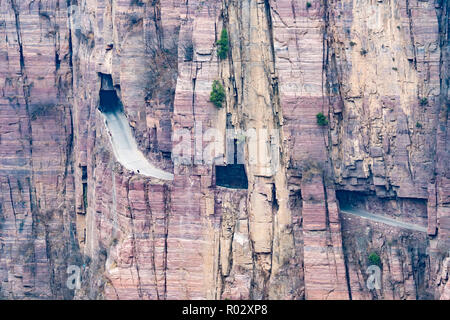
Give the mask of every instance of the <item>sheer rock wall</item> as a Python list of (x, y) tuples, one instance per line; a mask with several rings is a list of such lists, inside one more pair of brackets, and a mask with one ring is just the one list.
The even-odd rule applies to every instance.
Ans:
[[(47, 0), (35, 1), (1, 0), (0, 9), (0, 298), (117, 299), (449, 299), (448, 258), (450, 223), (448, 99), (448, 5), (447, 1), (390, 0), (277, 0), (188, 0)], [(163, 181), (128, 171), (115, 159), (98, 101), (103, 77), (110, 76), (140, 149), (155, 166), (174, 173), (174, 181)], [(249, 139), (245, 140), (243, 158), (249, 189), (232, 189), (216, 186), (214, 164), (203, 161), (203, 151), (211, 141), (207, 129), (217, 128), (216, 134), (225, 141), (227, 130), (266, 130), (270, 133), (255, 163)], [(428, 226), (428, 235), (382, 226), (370, 221), (346, 216), (339, 211), (348, 194), (365, 209)], [(366, 288), (369, 253), (378, 252), (382, 268), (382, 289), (373, 291)], [(221, 109), (208, 102), (213, 80), (222, 82), (227, 96)], [(68, 265), (78, 265), (82, 271), (82, 286), (76, 292), (66, 287)], [(226, 59), (218, 59), (216, 44), (223, 28), (227, 28), (230, 48)], [(180, 143), (180, 132), (188, 134), (183, 141), (190, 146), (189, 162), (181, 164), (173, 156)], [(316, 116), (321, 111), (330, 121), (326, 126), (318, 126)], [(229, 151), (225, 143), (215, 146), (219, 155)], [(225, 157), (217, 165), (230, 163)]]

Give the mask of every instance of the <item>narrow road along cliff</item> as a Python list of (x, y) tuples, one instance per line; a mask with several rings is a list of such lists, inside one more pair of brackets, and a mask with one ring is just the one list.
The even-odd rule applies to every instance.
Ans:
[(363, 210), (354, 208), (342, 208), (340, 212), (347, 214), (359, 216), (370, 220), (390, 225), (396, 227), (422, 232), (427, 232), (427, 228), (419, 225), (404, 222), (400, 221), (390, 218), (378, 215), (372, 214)]

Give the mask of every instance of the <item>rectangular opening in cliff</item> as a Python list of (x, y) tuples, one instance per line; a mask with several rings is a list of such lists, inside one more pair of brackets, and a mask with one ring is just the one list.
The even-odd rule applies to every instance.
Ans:
[(342, 209), (358, 207), (364, 207), (365, 198), (368, 196), (362, 192), (355, 191), (337, 190), (336, 192), (336, 196), (339, 202), (339, 207)]
[(100, 112), (110, 112), (114, 113), (123, 110), (121, 102), (113, 85), (112, 79), (111, 75), (105, 74), (100, 73), (101, 83), (101, 88), (99, 94), (100, 99), (99, 108)]
[(238, 189), (248, 189), (248, 181), (244, 165), (242, 164), (230, 164), (225, 166), (215, 166), (216, 178), (216, 186), (219, 186), (227, 188)]
[(427, 224), (427, 199), (391, 197), (378, 197), (375, 193), (341, 190), (337, 190), (336, 195), (339, 202), (339, 206), (341, 210), (354, 212), (363, 210), (362, 211), (377, 215), (388, 216), (408, 222), (424, 226)]

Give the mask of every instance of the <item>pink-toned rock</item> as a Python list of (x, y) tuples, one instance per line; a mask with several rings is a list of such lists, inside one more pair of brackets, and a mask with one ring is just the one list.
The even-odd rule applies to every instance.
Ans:
[[(448, 60), (447, 9), (432, 1), (408, 0), (357, 4), (350, 0), (325, 2), (296, 0), (260, 1), (245, 0), (135, 1), (81, 0), (70, 8), (58, 1), (11, 0), (0, 3), (0, 190), (0, 298), (115, 299), (449, 299), (447, 265), (450, 231), (450, 203), (448, 105)], [(197, 129), (204, 133), (212, 127), (225, 137), (225, 129), (268, 129), (272, 135), (258, 155), (261, 164), (251, 162), (250, 148), (245, 148), (244, 161), (248, 190), (218, 187), (214, 165), (202, 162), (202, 150), (209, 142), (192, 136)], [(139, 147), (152, 164), (174, 174), (174, 181), (163, 181), (126, 170), (115, 158), (103, 116), (99, 109), (99, 90), (115, 90)], [(427, 227), (427, 236), (340, 213), (340, 206), (348, 205)], [(377, 291), (366, 287), (368, 258), (372, 251), (380, 254), (383, 286)], [(189, 163), (179, 164), (174, 156), (179, 142), (174, 138), (182, 131), (188, 134)], [(82, 267), (82, 288), (74, 292), (66, 286), (68, 265)], [(213, 80), (220, 81), (227, 96), (221, 109), (209, 101)], [(216, 55), (221, 29), (227, 28), (230, 49), (225, 60)], [(323, 113), (329, 123), (321, 127), (317, 114)], [(277, 171), (271, 168), (280, 159)]]

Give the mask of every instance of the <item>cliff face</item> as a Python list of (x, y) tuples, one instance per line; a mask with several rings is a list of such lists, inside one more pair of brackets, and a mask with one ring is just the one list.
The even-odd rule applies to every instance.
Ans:
[[(395, 1), (212, 0), (208, 1), (124, 0), (32, 1), (2, 0), (0, 4), (0, 298), (157, 299), (449, 299), (450, 169), (448, 117), (448, 1), (403, 0)], [(161, 180), (128, 170), (114, 156), (101, 97), (109, 94), (116, 98), (106, 106), (126, 115), (138, 146), (152, 164), (175, 175), (173, 180)], [(348, 207), (427, 228), (427, 233), (387, 225), (341, 212)], [(245, 166), (245, 186), (236, 190), (219, 183), (233, 161), (233, 155)], [(370, 253), (376, 253), (381, 271), (381, 288), (370, 290), (367, 286)], [(82, 287), (74, 291), (66, 287), (67, 266), (80, 266)], [(209, 102), (213, 80), (221, 82), (227, 95), (221, 109)], [(225, 60), (217, 56), (217, 42), (223, 29), (228, 30), (229, 50)], [(318, 126), (317, 113), (325, 114), (329, 124)], [(248, 134), (257, 133), (257, 148)], [(207, 160), (211, 151), (216, 163)], [(226, 138), (232, 132), (231, 145)]]
[(65, 8), (58, 6), (56, 0), (30, 6), (28, 2), (18, 1), (2, 1), (0, 5), (1, 44), (0, 55), (1, 66), (0, 125), (1, 161), (0, 172), (0, 297), (5, 298), (69, 298), (74, 295), (64, 285), (67, 265), (81, 263), (81, 257), (77, 245), (74, 220), (73, 141), (72, 118), (73, 114), (72, 93), (72, 75), (70, 62), (71, 50), (69, 40), (69, 31), (66, 24), (67, 16)]

